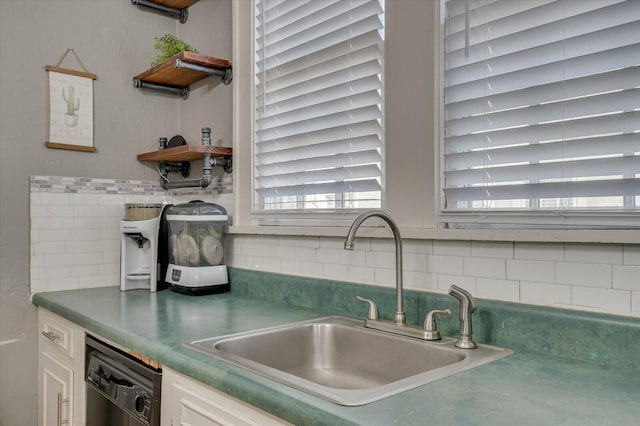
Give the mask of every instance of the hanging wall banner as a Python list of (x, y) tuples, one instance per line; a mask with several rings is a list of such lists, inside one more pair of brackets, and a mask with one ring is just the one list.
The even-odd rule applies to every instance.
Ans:
[(92, 73), (66, 69), (55, 66), (45, 66), (49, 74), (50, 118), (50, 127), (49, 140), (44, 144), (50, 148), (65, 149), (95, 152), (93, 133), (93, 81), (98, 77)]

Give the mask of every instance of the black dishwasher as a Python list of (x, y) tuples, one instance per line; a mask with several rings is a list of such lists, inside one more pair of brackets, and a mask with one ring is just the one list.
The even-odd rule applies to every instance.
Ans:
[(160, 426), (161, 370), (148, 365), (136, 358), (88, 334), (85, 340), (86, 353), (85, 358), (85, 377), (87, 394), (86, 405), (86, 426)]

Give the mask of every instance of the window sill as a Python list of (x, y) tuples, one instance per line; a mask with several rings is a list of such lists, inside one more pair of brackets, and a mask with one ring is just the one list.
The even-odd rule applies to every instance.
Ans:
[[(402, 237), (406, 239), (496, 241), (574, 243), (601, 243), (640, 244), (640, 230), (556, 230), (534, 229), (518, 230), (472, 229), (412, 228), (404, 228), (400, 228)], [(301, 227), (279, 226), (230, 226), (228, 232), (235, 235), (247, 234), (256, 235), (345, 237), (348, 231), (348, 227)], [(390, 230), (380, 227), (364, 227), (358, 230), (358, 237), (387, 238), (391, 236)]]

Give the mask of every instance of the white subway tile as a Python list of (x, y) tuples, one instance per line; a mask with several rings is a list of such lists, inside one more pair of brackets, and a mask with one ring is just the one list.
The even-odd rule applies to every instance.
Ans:
[(514, 251), (514, 258), (519, 259), (543, 260), (564, 261), (564, 243), (539, 243), (519, 242), (515, 242)]
[(103, 252), (103, 262), (108, 263), (118, 263), (120, 260), (120, 250), (116, 251)]
[(433, 290), (438, 288), (438, 276), (434, 274), (424, 272), (412, 271), (408, 271), (404, 273), (403, 280), (404, 287), (409, 289), (418, 290)]
[(383, 252), (374, 251), (370, 252), (366, 252), (366, 266), (374, 268), (388, 268), (390, 269), (395, 267), (395, 254), (391, 252)]
[(39, 268), (44, 266), (44, 255), (38, 255), (32, 254), (30, 260), (30, 266), (35, 268)]
[(103, 275), (83, 275), (78, 277), (79, 284), (79, 288), (89, 288), (102, 287), (109, 286), (108, 278)]
[[(76, 205), (96, 205), (98, 202), (98, 194), (74, 193), (69, 194), (69, 203)], [(121, 207), (121, 212), (125, 211), (124, 210), (124, 206)]]
[(319, 263), (317, 261), (316, 248), (308, 247), (297, 247), (294, 253), (294, 256), (292, 260), (294, 259), (298, 261)]
[(246, 258), (246, 267), (249, 269), (261, 270), (273, 272), (280, 272), (280, 260), (270, 257), (249, 256), (249, 254)]
[(440, 240), (433, 240), (433, 253), (437, 255), (462, 256), (471, 256), (471, 246), (470, 241), (441, 240)]
[(374, 269), (366, 267), (358, 266), (347, 265), (347, 271), (346, 280), (361, 283), (374, 283)]
[(97, 265), (103, 263), (103, 257), (102, 253), (75, 253), (74, 256), (74, 265)]
[(575, 306), (581, 306), (603, 310), (610, 313), (627, 314), (631, 311), (631, 292), (623, 290), (616, 290), (600, 288), (596, 288), (572, 286), (572, 304)]
[(280, 272), (286, 274), (301, 275), (315, 277), (322, 277), (323, 273), (322, 264), (314, 262), (310, 262), (294, 260), (281, 260), (280, 265)]
[(555, 267), (556, 271), (556, 283), (576, 285), (580, 286), (611, 288), (611, 265), (587, 263), (558, 262)]
[(32, 277), (30, 281), (30, 288), (32, 293), (35, 293), (48, 291), (48, 280), (46, 279), (35, 279)]
[[(423, 254), (409, 253), (403, 253), (403, 267), (405, 271), (416, 272), (423, 272), (423, 273), (428, 271), (428, 262), (427, 255)], [(395, 262), (395, 255), (394, 260)]]
[(395, 286), (395, 282), (396, 276), (394, 269), (378, 268), (374, 268), (374, 279), (375, 283), (380, 284), (384, 286), (389, 287)]
[(31, 209), (31, 218), (42, 217), (52, 217), (67, 218), (76, 216), (75, 211), (75, 207), (71, 205), (41, 205), (37, 206), (33, 206)]
[(70, 241), (94, 241), (100, 239), (101, 235), (101, 229), (70, 229), (63, 231), (68, 233)]
[(351, 266), (366, 266), (366, 252), (362, 251), (352, 250), (342, 250), (339, 255), (340, 259), (340, 263)]
[(109, 205), (105, 206), (91, 205), (76, 205), (75, 208), (75, 215), (78, 217), (95, 217), (106, 218), (106, 217), (118, 219), (119, 220), (124, 217), (124, 212), (122, 207), (118, 205), (114, 206)]
[(564, 285), (544, 283), (537, 282), (521, 281), (520, 286), (520, 296), (522, 301), (528, 301), (541, 302), (547, 304), (554, 304), (571, 305), (571, 287)]
[(49, 230), (62, 229), (62, 218), (38, 217), (32, 217), (30, 221), (31, 223), (31, 229), (38, 230)]
[(438, 289), (447, 293), (452, 284), (462, 288), (466, 290), (473, 295), (477, 294), (476, 293), (476, 278), (472, 277), (468, 277), (459, 275), (438, 275), (437, 278)]
[(98, 274), (107, 276), (110, 275), (115, 275), (117, 276), (117, 280), (119, 283), (120, 268), (120, 264), (119, 262), (113, 263), (107, 263), (103, 262), (96, 266), (98, 266)]
[(275, 258), (275, 246), (270, 244), (262, 243), (260, 244), (249, 244), (245, 245), (246, 251), (245, 255), (260, 258)]
[(328, 263), (323, 264), (323, 277), (327, 279), (338, 280), (342, 281), (346, 280), (347, 274), (347, 266), (338, 264)]
[[(370, 242), (370, 251), (395, 252), (395, 247), (394, 240), (392, 239), (372, 238)], [(404, 243), (403, 246), (404, 248)]]
[(321, 263), (328, 263), (337, 264), (340, 262), (340, 258), (339, 251), (336, 249), (322, 248), (318, 248), (316, 252), (317, 261)]
[(469, 276), (500, 279), (504, 279), (506, 276), (506, 272), (505, 259), (482, 258), (468, 257), (464, 257), (464, 275)]
[(45, 254), (44, 257), (44, 267), (66, 266), (70, 266), (74, 264), (74, 254)]
[(121, 248), (121, 239), (101, 239), (94, 242), (94, 251), (103, 253), (112, 252), (119, 252)]
[(409, 239), (407, 240), (403, 240), (403, 253), (429, 254), (433, 254), (433, 240), (417, 240)]
[(245, 255), (235, 253), (231, 253), (231, 255), (227, 257), (227, 261), (230, 266), (240, 268), (247, 268), (247, 259)]
[(280, 236), (276, 238), (279, 245), (298, 247), (317, 248), (320, 246), (319, 237), (295, 236)]
[(640, 266), (624, 265), (613, 265), (613, 288), (640, 291)]
[(67, 205), (71, 204), (71, 199), (70, 194), (66, 193), (57, 193), (42, 192), (38, 193), (32, 193), (32, 195), (37, 195), (34, 197), (32, 197), (32, 202), (42, 205)]
[(55, 229), (53, 230), (43, 229), (39, 231), (39, 241), (44, 242), (63, 242), (70, 241), (70, 230), (65, 230)]
[(319, 241), (319, 247), (322, 248), (329, 249), (344, 250), (344, 243), (345, 239), (336, 237), (322, 237)]
[[(122, 215), (124, 215), (125, 196), (121, 194), (97, 194), (97, 203), (100, 205), (117, 205), (122, 207)], [(127, 196), (130, 198), (125, 202), (129, 203), (144, 202), (148, 202), (141, 199), (140, 201), (130, 200), (131, 196)]]
[(510, 242), (494, 242), (472, 241), (471, 244), (471, 256), (485, 258), (497, 258), (512, 259), (514, 256), (514, 243)]
[(295, 259), (295, 256), (296, 248), (291, 246), (276, 246), (274, 255), (279, 259), (290, 260)]
[(519, 301), (520, 297), (519, 287), (519, 283), (516, 281), (481, 278), (476, 278), (476, 296), (480, 298), (484, 298), (500, 300), (515, 301)]
[(629, 244), (623, 246), (623, 256), (624, 264), (631, 265), (640, 265), (640, 245), (633, 245)]
[(570, 262), (595, 263), (608, 264), (622, 264), (623, 257), (622, 252), (622, 245), (618, 244), (585, 244), (565, 243), (565, 261)]
[(39, 242), (34, 244), (33, 245), (33, 254), (38, 255), (55, 254), (59, 254), (64, 253), (65, 246), (65, 242)]
[(90, 241), (74, 241), (72, 242), (66, 242), (64, 246), (64, 253), (86, 253), (94, 251), (94, 242)]
[(47, 287), (48, 291), (54, 291), (73, 290), (79, 288), (79, 282), (77, 277), (66, 277), (62, 278), (53, 278), (47, 280)]
[(507, 270), (506, 278), (513, 280), (524, 280), (538, 282), (544, 282), (553, 283), (555, 280), (555, 266), (554, 262), (548, 261), (526, 260), (506, 260), (506, 272)]
[(39, 242), (41, 241), (40, 236), (40, 231), (32, 229), (30, 231), (30, 241), (32, 245), (37, 242)]
[(429, 255), (428, 258), (428, 272), (440, 274), (457, 275), (463, 275), (463, 257), (451, 256)]
[(99, 222), (103, 219), (95, 218), (68, 218), (62, 218), (62, 229), (74, 230), (83, 229), (81, 230), (92, 229), (100, 229), (103, 224)]
[(638, 292), (634, 291), (633, 293), (632, 291), (632, 312), (636, 313), (640, 313), (640, 292)]
[(81, 277), (97, 275), (99, 274), (99, 265), (95, 264), (88, 265), (75, 265), (70, 267), (68, 273), (69, 276)]

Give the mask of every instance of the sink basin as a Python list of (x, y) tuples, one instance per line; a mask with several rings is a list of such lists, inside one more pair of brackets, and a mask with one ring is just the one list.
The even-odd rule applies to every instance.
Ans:
[(366, 404), (490, 362), (511, 355), (512, 350), (481, 344), (477, 349), (467, 350), (455, 348), (455, 339), (445, 338), (437, 342), (429, 342), (364, 328), (364, 321), (345, 317), (326, 317), (318, 319), (190, 342), (186, 346), (292, 387), (341, 405), (353, 406)]

